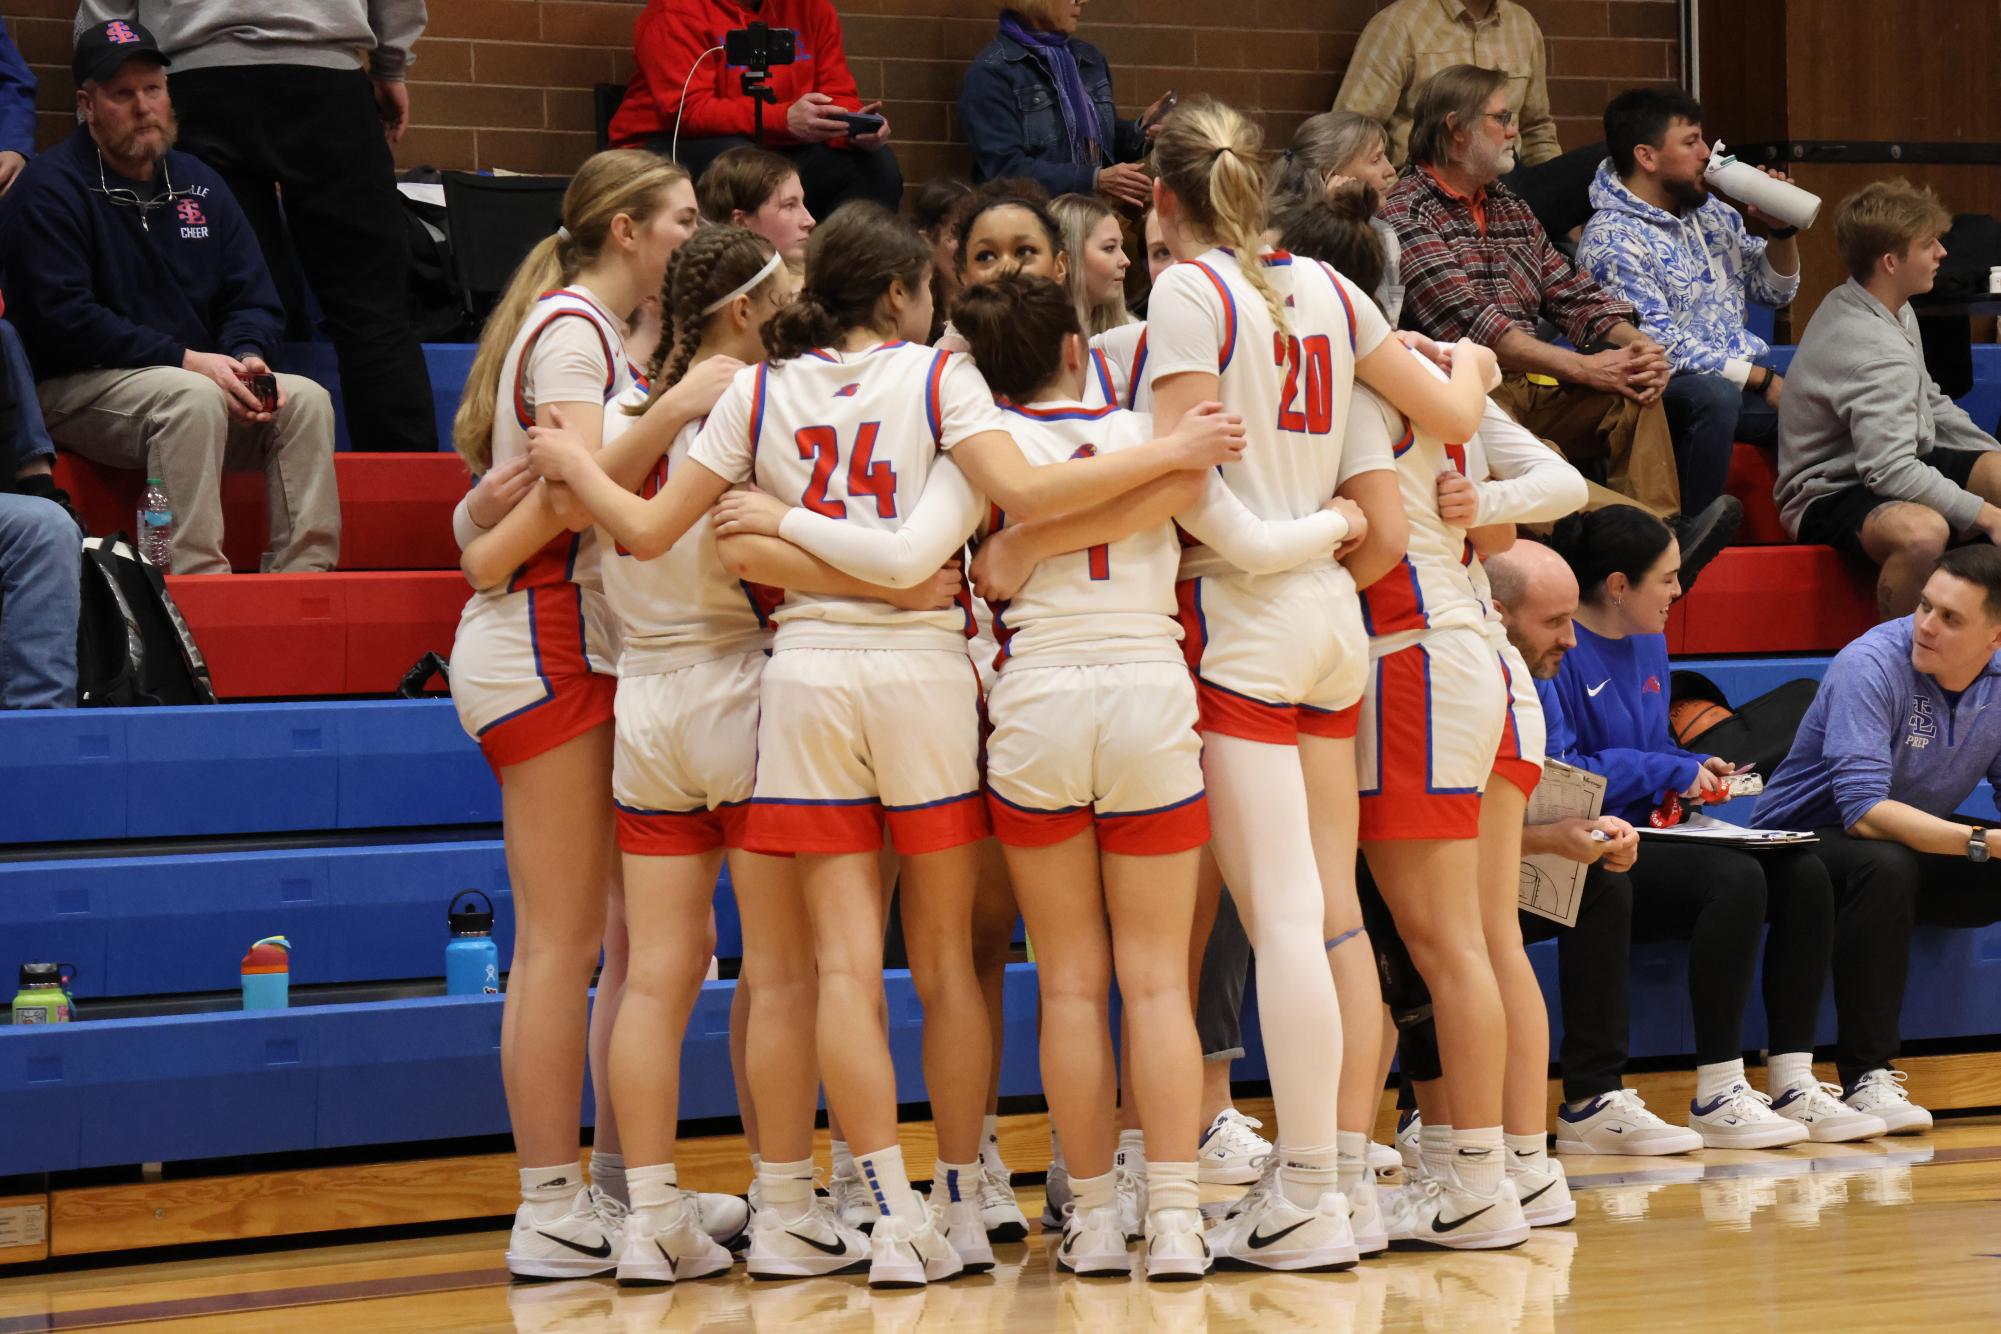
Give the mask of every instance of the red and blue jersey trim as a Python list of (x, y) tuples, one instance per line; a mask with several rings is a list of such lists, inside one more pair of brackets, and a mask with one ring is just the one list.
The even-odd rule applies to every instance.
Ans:
[(952, 353), (941, 350), (935, 354), (926, 378), (925, 405), (928, 425), (935, 442), (942, 448), (942, 407), (941, 390), (942, 378)]
[(1117, 397), (1114, 391), (1108, 360), (1101, 348), (1092, 348), (1090, 354), (1092, 365), (1098, 379), (1101, 393), (1107, 403), (1114, 403)]
[(1147, 331), (1143, 329), (1136, 343), (1130, 381), (1128, 385), (1125, 406), (1130, 410), (1136, 410), (1138, 397), (1141, 387), (1144, 383), (1144, 371), (1148, 355)]
[(1346, 317), (1351, 348), (1351, 353), (1358, 349), (1358, 332), (1355, 312), (1352, 302), (1334, 269), (1323, 261), (1320, 264), (1343, 307)]
[(1228, 367), (1233, 357), (1238, 320), (1235, 301), (1226, 283), (1217, 272), (1202, 260), (1189, 261), (1207, 277), (1221, 298), (1223, 303), (1224, 331), (1219, 358), (1219, 374)]
[(768, 363), (760, 362), (757, 366), (754, 374), (752, 400), (752, 408), (749, 425), (749, 449), (754, 462), (759, 446), (766, 404)]
[(1109, 403), (1101, 407), (1038, 407), (1034, 405), (1022, 405), (1003, 400), (996, 403), (1002, 410), (1039, 421), (1100, 420), (1109, 415), (1123, 410), (1116, 405)]

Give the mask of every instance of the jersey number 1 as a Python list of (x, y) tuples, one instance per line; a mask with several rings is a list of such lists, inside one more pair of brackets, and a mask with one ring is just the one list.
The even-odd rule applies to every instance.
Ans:
[[(1296, 433), (1327, 434), (1332, 430), (1332, 346), (1328, 335), (1312, 335), (1303, 340), (1280, 333), (1274, 333), (1275, 365), (1284, 367), (1286, 372), (1277, 422), (1279, 430)], [(1302, 362), (1304, 369), (1304, 406), (1295, 406), (1300, 397)]]
[[(812, 475), (801, 497), (801, 506), (814, 513), (836, 519), (847, 518), (847, 502), (828, 497), (828, 484), (840, 460), (841, 447), (837, 431), (830, 425), (800, 427), (794, 434), (799, 458), (813, 460)], [(859, 428), (848, 468), (847, 489), (850, 499), (870, 494), (875, 498), (878, 518), (896, 519), (896, 474), (891, 464), (871, 461), (881, 423), (864, 422)]]

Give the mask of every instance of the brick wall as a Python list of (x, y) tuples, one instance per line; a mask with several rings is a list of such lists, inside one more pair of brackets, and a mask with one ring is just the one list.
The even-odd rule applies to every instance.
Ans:
[[(413, 125), (397, 153), (398, 164), (566, 173), (593, 149), (593, 83), (624, 81), (631, 73), (630, 33), (642, 0), (430, 0), (430, 22), (412, 71)], [(1270, 134), (1284, 137), (1304, 116), (1329, 108), (1361, 27), (1386, 0), (1089, 0), (1082, 33), (1107, 51), (1124, 111), (1136, 112), (1164, 88), (1207, 92), (1265, 113)], [(885, 100), (908, 180), (965, 169), (953, 104), (963, 66), (993, 35), (997, 6), (984, 0), (839, 0), (849, 56), (864, 98)], [(1677, 0), (1524, 0), (1548, 37), (1552, 101), (1563, 142), (1574, 147), (1598, 138), (1598, 115), (1611, 92), (1634, 83), (1675, 81), (1680, 71)], [(40, 79), (41, 137), (45, 144), (69, 133), (71, 92), (67, 67), (74, 0), (7, 0), (1, 14)]]

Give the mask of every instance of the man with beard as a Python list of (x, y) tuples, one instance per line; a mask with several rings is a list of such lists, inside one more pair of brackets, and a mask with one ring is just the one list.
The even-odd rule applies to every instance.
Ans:
[[(1746, 327), (1747, 300), (1773, 306), (1789, 304), (1800, 286), (1800, 261), (1794, 229), (1747, 208), (1743, 214), (1709, 193), (1704, 174), (1710, 158), (1698, 102), (1677, 90), (1633, 89), (1614, 97), (1603, 115), (1609, 156), (1599, 166), (1590, 193), (1596, 211), (1584, 229), (1577, 259), (1603, 287), (1632, 303), (1639, 327), (1664, 348), (1674, 374), (1662, 396), (1675, 442), (1684, 506), (1696, 510), (1723, 493), (1733, 442), (1775, 445), (1783, 380), (1769, 364), (1770, 347)], [(1771, 228), (1770, 242), (1746, 233), (1746, 216)]]
[(270, 542), (263, 568), (294, 572), (332, 569), (338, 552), (339, 514), (332, 460), (332, 408), (325, 390), (305, 378), (279, 374), (269, 399), (260, 396), (258, 379), (272, 375), (264, 356), (279, 340), (283, 315), (253, 233), (222, 180), (198, 159), (173, 150), (176, 128), (161, 53), (150, 32), (122, 19), (89, 27), (79, 36), (72, 63), (80, 125), (70, 140), (33, 159), (9, 192), (0, 216), (0, 247), (10, 319), (23, 335), (50, 435), (58, 446), (111, 466), (139, 470), (163, 483), (175, 514), (174, 573), (226, 573), (219, 478), (223, 468), (260, 468), (266, 473)]
[[(1664, 349), (1633, 324), (1633, 308), (1600, 288), (1556, 249), (1527, 205), (1499, 181), (1513, 166), (1517, 130), (1507, 105), (1508, 77), (1500, 71), (1459, 64), (1435, 74), (1419, 92), (1410, 143), (1411, 165), (1387, 196), (1381, 214), (1396, 230), (1403, 248), (1406, 325), (1442, 342), (1468, 337), (1494, 348), (1505, 376), (1495, 400), (1553, 448), (1588, 468), (1601, 463), (1606, 486), (1593, 486), (1590, 507), (1630, 502), (1670, 520), (1682, 545), (1684, 588), (1736, 531), (1742, 506), (1724, 496), (1699, 509), (1685, 502), (1669, 425), (1660, 400), (1672, 372)], [(1558, 328), (1578, 350), (1540, 341), (1537, 325), (1545, 319)]]

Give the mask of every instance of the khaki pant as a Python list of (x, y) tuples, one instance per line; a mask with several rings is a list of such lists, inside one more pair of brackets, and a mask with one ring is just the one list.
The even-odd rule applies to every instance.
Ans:
[(1491, 397), (1516, 420), (1573, 463), (1605, 459), (1608, 487), (1589, 481), (1586, 510), (1613, 504), (1635, 504), (1663, 518), (1679, 513), (1681, 506), (1677, 468), (1667, 417), (1659, 399), (1643, 407), (1622, 396), (1571, 384), (1540, 385), (1519, 374), (1507, 376)]
[(50, 435), (58, 446), (106, 466), (141, 470), (162, 480), (175, 514), (172, 571), (178, 574), (228, 573), (222, 545), (221, 471), (258, 469), (265, 472), (270, 544), (259, 567), (268, 572), (314, 572), (332, 569), (338, 557), (340, 519), (333, 459), (333, 418), (330, 397), (320, 385), (299, 376), (278, 376), (287, 402), (270, 423), (242, 423), (229, 417), (222, 389), (205, 376), (175, 366), (86, 371), (42, 381), (36, 387)]

